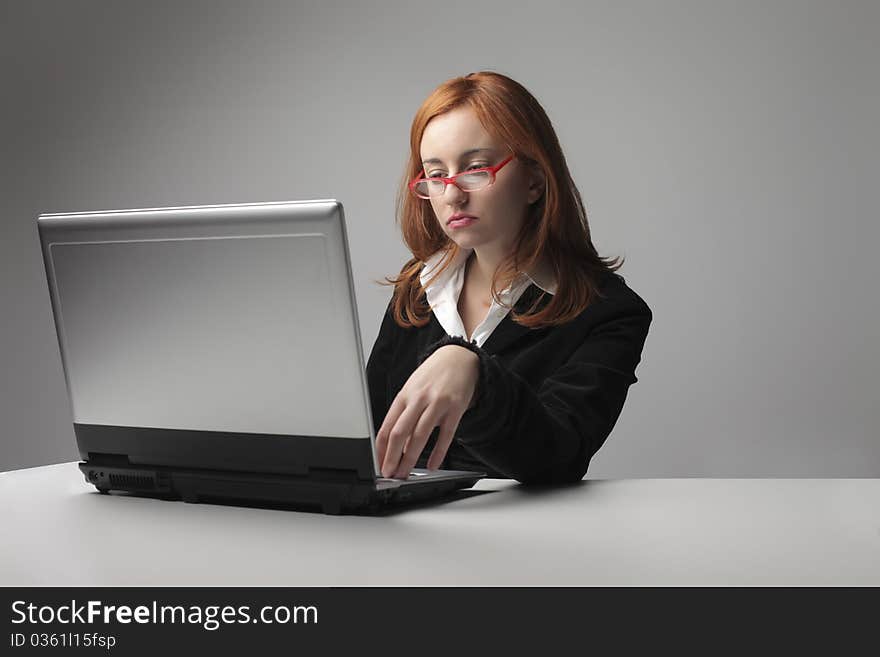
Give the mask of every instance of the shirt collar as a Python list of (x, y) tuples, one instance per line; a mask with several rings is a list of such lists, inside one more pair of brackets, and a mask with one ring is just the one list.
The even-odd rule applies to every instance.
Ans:
[[(420, 281), (427, 294), (430, 288), (433, 297), (442, 290), (448, 288), (451, 281), (457, 276), (461, 275), (463, 267), (473, 250), (469, 248), (459, 248), (449, 267), (437, 277), (429, 287), (426, 283), (431, 279), (434, 271), (443, 263), (445, 251), (441, 250), (435, 253), (426, 260), (420, 275)], [(546, 267), (540, 267), (522, 273), (519, 279), (500, 294), (501, 298), (518, 288), (520, 292), (531, 283), (548, 293), (555, 296), (557, 287), (553, 273)]]

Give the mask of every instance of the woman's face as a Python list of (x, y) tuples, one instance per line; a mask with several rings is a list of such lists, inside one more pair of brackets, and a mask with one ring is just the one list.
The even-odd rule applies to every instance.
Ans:
[[(487, 247), (503, 255), (508, 253), (530, 205), (540, 198), (543, 188), (542, 180), (525, 166), (520, 159), (515, 158), (497, 172), (494, 183), (478, 191), (464, 192), (455, 185), (448, 185), (444, 193), (423, 202), (430, 202), (442, 230), (461, 248)], [(422, 137), (420, 151), (425, 177), (441, 176), (448, 177), (471, 168), (479, 168), (497, 165), (511, 155), (511, 151), (488, 135), (471, 108), (463, 106), (433, 118), (426, 127)], [(477, 218), (466, 225), (449, 225), (449, 219), (458, 212)]]

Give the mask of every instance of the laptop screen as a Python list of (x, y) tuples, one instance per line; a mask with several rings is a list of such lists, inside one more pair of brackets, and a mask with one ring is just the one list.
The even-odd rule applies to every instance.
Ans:
[(43, 216), (40, 220), (55, 315), (75, 423), (85, 424), (252, 433), (369, 438), (371, 430), (360, 340), (341, 207), (335, 202), (327, 201)]

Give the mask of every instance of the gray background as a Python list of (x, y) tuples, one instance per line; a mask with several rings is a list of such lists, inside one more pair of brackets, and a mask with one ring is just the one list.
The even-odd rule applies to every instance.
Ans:
[(880, 375), (877, 205), (880, 98), (880, 2), (421, 2), (80, 2), (3, 2), (0, 11), (0, 62), (4, 98), (0, 108), (0, 313), (0, 439), (0, 471), (77, 458), (35, 224), (40, 212), (336, 197), (345, 204), (364, 343), (372, 346), (390, 290), (370, 282), (397, 271), (407, 255), (394, 222), (394, 196), (406, 156), (410, 121), (423, 98), (444, 79), (482, 69), (494, 69), (521, 81), (545, 105), (584, 198), (599, 252), (628, 258), (621, 272), (655, 313), (636, 383), (614, 433), (591, 464), (591, 477), (735, 476), (874, 477), (880, 475)]

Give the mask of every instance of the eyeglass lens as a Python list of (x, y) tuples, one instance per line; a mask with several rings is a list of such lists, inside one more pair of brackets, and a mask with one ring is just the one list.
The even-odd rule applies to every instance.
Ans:
[[(478, 171), (471, 173), (466, 173), (461, 175), (456, 178), (457, 185), (465, 192), (476, 191), (488, 185), (490, 178), (490, 173), (487, 171)], [(437, 196), (441, 195), (445, 192), (446, 184), (441, 180), (432, 180), (428, 179), (419, 181), (414, 187), (419, 194), (433, 196)]]

